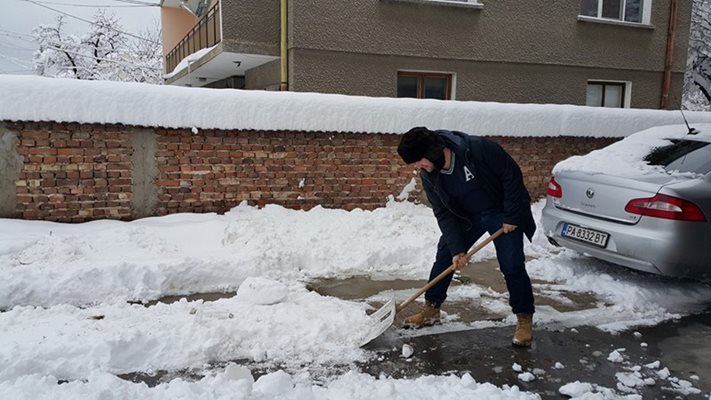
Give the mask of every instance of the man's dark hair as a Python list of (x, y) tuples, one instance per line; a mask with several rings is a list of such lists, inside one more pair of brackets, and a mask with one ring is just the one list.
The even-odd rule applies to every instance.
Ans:
[(445, 143), (443, 139), (433, 131), (430, 130), (425, 127), (415, 127), (406, 132), (402, 137), (397, 150), (400, 156), (407, 165), (418, 161), (423, 158), (430, 160), (436, 166), (441, 169), (444, 164), (444, 156), (443, 151), (445, 147)]

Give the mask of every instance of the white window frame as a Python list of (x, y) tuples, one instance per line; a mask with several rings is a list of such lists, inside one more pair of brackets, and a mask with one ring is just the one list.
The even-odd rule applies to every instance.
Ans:
[(632, 82), (630, 81), (617, 80), (605, 79), (588, 79), (586, 83), (586, 92), (589, 84), (604, 84), (608, 83), (619, 84), (624, 84), (624, 96), (622, 100), (622, 108), (631, 108)]
[(414, 3), (435, 5), (457, 7), (475, 9), (483, 9), (483, 4), (478, 0), (380, 0), (383, 1), (404, 2), (409, 3)]
[(621, 18), (606, 18), (602, 17), (604, 0), (598, 0), (598, 8), (596, 16), (591, 16), (579, 15), (578, 20), (598, 22), (610, 22), (615, 24), (632, 25), (644, 25), (649, 26), (651, 22), (651, 13), (653, 0), (640, 0), (642, 4), (642, 14), (640, 22), (635, 22), (625, 21), (625, 17), (624, 13), (626, 9), (626, 2), (629, 0), (622, 0), (623, 4), (622, 5), (623, 14)]

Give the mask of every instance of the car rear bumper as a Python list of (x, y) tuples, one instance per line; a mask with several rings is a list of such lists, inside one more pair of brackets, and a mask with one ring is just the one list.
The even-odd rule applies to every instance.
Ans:
[[(543, 210), (542, 223), (545, 235), (560, 245), (592, 256), (603, 260), (634, 269), (663, 275), (704, 280), (711, 280), (711, 262), (705, 258), (707, 244), (703, 244), (709, 235), (707, 225), (698, 223), (643, 217), (637, 224), (631, 225), (596, 218), (558, 209), (549, 200)], [(573, 224), (609, 234), (608, 244), (604, 248), (562, 236), (561, 232), (565, 223)]]

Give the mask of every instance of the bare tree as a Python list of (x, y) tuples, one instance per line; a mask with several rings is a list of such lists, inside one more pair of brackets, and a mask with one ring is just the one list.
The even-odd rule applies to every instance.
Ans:
[(108, 15), (102, 9), (95, 14), (88, 32), (80, 37), (64, 33), (65, 24), (63, 17), (58, 17), (56, 25), (41, 25), (33, 30), (33, 36), (39, 47), (33, 56), (34, 70), (37, 75), (93, 80), (130, 81), (152, 83), (162, 83), (162, 55), (160, 49), (160, 32), (158, 28), (144, 32), (143, 36), (129, 37), (122, 29), (119, 19), (114, 15)]
[(692, 8), (692, 15), (689, 42), (689, 53), (684, 85), (683, 107), (692, 110), (711, 110), (711, 0), (694, 0)]

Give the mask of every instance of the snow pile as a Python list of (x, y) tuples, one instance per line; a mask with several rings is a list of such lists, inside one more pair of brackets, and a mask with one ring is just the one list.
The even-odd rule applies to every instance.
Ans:
[[(168, 128), (282, 130), (388, 133), (402, 133), (415, 126), (460, 130), (471, 134), (502, 136), (559, 136), (621, 137), (654, 126), (682, 123), (683, 119), (678, 111), (603, 108), (567, 105), (509, 104), (488, 102), (446, 101), (427, 99), (381, 98), (327, 94), (213, 89), (65, 79), (53, 79), (29, 76), (0, 75), (0, 120), (75, 122), (86, 123), (105, 123)], [(711, 112), (687, 112), (689, 122), (711, 122)]]
[[(642, 159), (653, 149), (671, 144), (669, 140), (684, 137), (688, 132), (688, 128), (684, 124), (678, 125), (661, 126), (647, 129), (631, 135), (602, 149), (595, 150), (585, 155), (571, 157), (558, 163), (553, 169), (553, 174), (571, 171), (580, 171), (630, 177), (655, 173), (664, 172), (663, 168), (659, 166), (652, 166)], [(699, 135), (711, 137), (711, 124), (694, 124), (693, 127), (701, 132)]]
[(259, 277), (249, 277), (240, 286), (237, 293), (240, 300), (249, 302), (256, 305), (271, 305), (279, 303), (285, 300), (288, 294), (288, 290), (287, 286), (279, 282)]
[[(59, 304), (81, 305), (155, 299), (168, 295), (183, 295), (194, 293), (234, 291), (248, 277), (261, 277), (287, 281), (306, 280), (310, 278), (341, 277), (364, 275), (383, 278), (402, 277), (420, 278), (428, 272), (439, 234), (431, 209), (421, 205), (390, 202), (387, 207), (371, 211), (355, 210), (349, 212), (316, 207), (308, 211), (296, 211), (273, 205), (260, 209), (242, 204), (224, 215), (208, 214), (178, 214), (129, 222), (97, 221), (76, 225), (34, 221), (3, 220), (0, 232), (0, 271), (6, 276), (0, 283), (0, 309), (18, 305), (49, 306)], [(478, 257), (493, 257), (493, 246)]]
[(363, 305), (323, 296), (298, 288), (292, 288), (283, 302), (272, 305), (256, 305), (250, 299), (242, 300), (241, 296), (209, 302), (184, 300), (173, 304), (160, 303), (149, 307), (122, 303), (83, 308), (63, 304), (49, 308), (17, 307), (0, 314), (0, 340), (7, 345), (0, 346), (0, 381), (17, 379), (27, 375), (37, 374), (70, 380), (80, 379), (98, 370), (117, 374), (153, 370), (177, 371), (218, 361), (242, 359), (281, 365), (308, 363), (348, 363), (366, 358), (359, 345), (369, 326)]
[[(282, 399), (316, 400), (361, 399), (383, 399), (400, 398), (428, 400), (441, 398), (466, 399), (539, 400), (539, 395), (522, 392), (516, 386), (499, 388), (489, 383), (478, 383), (468, 374), (464, 374), (461, 378), (453, 375), (445, 376), (424, 376), (411, 381), (384, 377), (377, 378), (356, 372), (349, 372), (322, 385), (314, 385), (303, 377), (290, 375), (282, 371), (266, 374), (255, 380), (248, 369), (232, 364), (221, 372), (194, 382), (189, 382), (179, 379), (151, 388), (120, 379), (113, 375), (99, 372), (93, 373), (86, 379), (59, 384), (57, 378), (32, 375), (21, 378), (13, 385), (0, 381), (0, 398), (96, 399), (110, 398), (155, 400), (162, 399), (239, 399), (243, 400)], [(109, 393), (105, 388), (111, 388)]]

